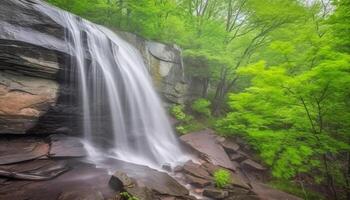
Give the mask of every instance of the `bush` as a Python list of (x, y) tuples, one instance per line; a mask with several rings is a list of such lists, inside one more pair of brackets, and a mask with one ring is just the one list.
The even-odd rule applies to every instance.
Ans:
[(172, 106), (171, 106), (170, 110), (170, 114), (178, 120), (180, 121), (184, 121), (186, 119), (186, 115), (183, 110), (184, 110), (184, 109), (183, 105), (174, 105)]
[(205, 116), (210, 117), (211, 113), (210, 111), (210, 107), (211, 103), (207, 99), (199, 98), (200, 99), (195, 100), (192, 105), (191, 107), (193, 111), (197, 113)]
[(222, 169), (220, 169), (214, 172), (214, 179), (216, 187), (221, 188), (222, 188), (230, 184), (231, 182), (231, 175), (229, 171)]
[(177, 126), (176, 127), (176, 131), (182, 135), (187, 133), (188, 132), (186, 128), (185, 130), (185, 127), (181, 125)]

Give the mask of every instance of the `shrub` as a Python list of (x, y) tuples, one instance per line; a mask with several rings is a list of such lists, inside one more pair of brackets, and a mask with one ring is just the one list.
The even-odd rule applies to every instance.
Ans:
[(174, 105), (172, 106), (171, 106), (170, 110), (170, 114), (178, 120), (183, 121), (186, 119), (186, 115), (183, 110), (184, 109), (183, 105)]
[(214, 179), (216, 187), (221, 188), (222, 188), (230, 184), (231, 182), (231, 175), (229, 171), (222, 169), (220, 169), (214, 172)]
[(180, 125), (178, 126), (176, 126), (176, 131), (182, 135), (186, 133), (187, 133), (187, 131), (184, 126)]
[(210, 117), (211, 113), (210, 111), (210, 107), (211, 103), (207, 99), (199, 98), (200, 99), (195, 100), (192, 105), (191, 107), (193, 111), (197, 113), (205, 116)]

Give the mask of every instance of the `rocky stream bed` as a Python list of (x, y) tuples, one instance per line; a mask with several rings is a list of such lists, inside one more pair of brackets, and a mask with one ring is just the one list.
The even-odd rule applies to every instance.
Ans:
[[(13, 199), (20, 200), (24, 199), (39, 200), (46, 199), (69, 200), (82, 199), (87, 200), (122, 199), (118, 193), (125, 191), (141, 200), (156, 200), (218, 199), (233, 200), (245, 199), (250, 200), (260, 199), (293, 200), (299, 198), (271, 188), (263, 183), (267, 173), (266, 168), (253, 160), (244, 150), (238, 142), (215, 136), (210, 129), (181, 136), (181, 140), (199, 157), (192, 161), (188, 161), (183, 165), (172, 168), (165, 164), (162, 171), (147, 167), (125, 162), (111, 158), (106, 158), (96, 163), (89, 162), (83, 145), (78, 138), (60, 134), (56, 134), (45, 137), (39, 136), (10, 136), (2, 137), (0, 143), (0, 199)], [(213, 173), (220, 168), (230, 170), (232, 183), (221, 189), (215, 187)]]

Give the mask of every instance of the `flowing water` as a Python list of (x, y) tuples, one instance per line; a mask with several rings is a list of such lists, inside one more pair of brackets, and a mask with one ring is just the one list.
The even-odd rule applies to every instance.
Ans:
[[(76, 78), (78, 82), (80, 104), (82, 108), (83, 120), (82, 126), (92, 159), (97, 159), (102, 155), (94, 153), (97, 148), (103, 148), (109, 155), (125, 161), (158, 167), (166, 163), (172, 164), (178, 162), (184, 161), (187, 157), (181, 149), (177, 139), (173, 132), (162, 104), (153, 87), (149, 74), (139, 51), (108, 29), (77, 17), (69, 13), (52, 9), (44, 11), (67, 28), (66, 39), (70, 46), (70, 52), (73, 56), (72, 61), (76, 67)], [(43, 7), (39, 9), (49, 9)]]

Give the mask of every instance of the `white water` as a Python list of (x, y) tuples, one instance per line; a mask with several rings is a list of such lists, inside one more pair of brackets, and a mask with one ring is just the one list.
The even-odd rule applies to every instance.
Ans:
[(92, 159), (97, 160), (108, 151), (108, 155), (129, 162), (151, 166), (159, 168), (163, 163), (173, 164), (184, 161), (189, 158), (181, 149), (169, 122), (162, 104), (153, 87), (149, 73), (139, 52), (132, 46), (108, 29), (94, 24), (63, 11), (49, 10), (44, 11), (67, 28), (67, 40), (70, 44), (71, 54), (75, 57), (72, 61), (75, 65), (80, 93), (79, 94), (84, 119), (82, 125), (88, 150)]

